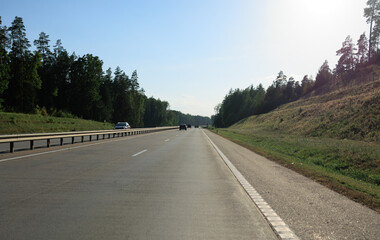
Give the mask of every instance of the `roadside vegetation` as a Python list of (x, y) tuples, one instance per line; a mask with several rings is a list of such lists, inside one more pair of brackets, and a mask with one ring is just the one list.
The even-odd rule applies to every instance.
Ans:
[(349, 197), (354, 200), (380, 212), (380, 56), (378, 46), (380, 39), (380, 22), (372, 21), (380, 17), (380, 1), (367, 1), (367, 6), (364, 10), (364, 16), (371, 27), (368, 40), (364, 32), (354, 45), (350, 35), (344, 41), (336, 53), (339, 59), (333, 70), (326, 60), (319, 69), (315, 79), (306, 75), (299, 84), (293, 77), (288, 78), (281, 70), (271, 86), (265, 90), (262, 86), (231, 90), (220, 104), (215, 107), (216, 113), (212, 118), (214, 122), (214, 128), (209, 128), (214, 132), (273, 160), (278, 162), (335, 190)]
[(222, 129), (210, 129), (218, 134), (281, 164), (317, 181), (350, 198), (380, 212), (380, 145), (375, 143), (370, 143), (351, 140), (341, 140), (329, 138), (313, 137), (306, 137), (261, 129), (247, 129), (236, 127)]
[(227, 128), (213, 128), (212, 130), (220, 135), (284, 165), (329, 187), (347, 196), (380, 212), (380, 65), (372, 64), (358, 69), (350, 74), (350, 78), (336, 77), (327, 84), (315, 89), (305, 96), (296, 101), (284, 104), (269, 112), (248, 117), (241, 120)]
[(33, 133), (56, 132), (82, 131), (93, 130), (102, 130), (113, 129), (113, 124), (105, 122), (98, 122), (90, 120), (86, 120), (77, 118), (59, 117), (48, 116), (44, 116), (37, 114), (28, 114), (16, 113), (0, 112), (0, 134), (12, 134)]

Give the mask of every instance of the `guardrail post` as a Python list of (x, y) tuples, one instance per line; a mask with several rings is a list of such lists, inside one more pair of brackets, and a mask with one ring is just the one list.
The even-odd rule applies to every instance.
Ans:
[(14, 142), (10, 142), (10, 153), (13, 153), (14, 151)]
[(108, 134), (108, 139), (112, 138), (111, 137), (111, 134)]
[(89, 136), (89, 140), (91, 143), (92, 139), (92, 135)]
[(60, 144), (62, 147), (63, 143), (63, 138), (60, 138)]
[(84, 140), (84, 136), (81, 136), (81, 141), (83, 144)]
[(50, 145), (50, 139), (47, 139), (47, 146), (49, 149)]
[(30, 140), (30, 150), (33, 150), (34, 148), (34, 141), (32, 140)]
[(74, 144), (75, 140), (73, 136), (72, 139), (72, 144)]
[(105, 134), (103, 134), (103, 139), (105, 139)]

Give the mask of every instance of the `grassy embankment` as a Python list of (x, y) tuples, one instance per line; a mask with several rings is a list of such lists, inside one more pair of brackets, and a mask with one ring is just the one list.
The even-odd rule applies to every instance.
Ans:
[[(326, 90), (324, 94), (313, 93), (308, 97), (289, 104), (284, 105), (269, 113), (250, 117), (226, 129), (212, 129), (217, 133), (286, 166), (327, 186), (347, 196), (380, 212), (380, 86), (379, 71), (371, 70), (371, 74), (362, 74), (360, 78), (351, 81), (349, 86), (338, 83)], [(380, 69), (372, 66), (376, 70)]]
[(96, 130), (101, 130), (112, 129), (113, 125), (109, 123), (98, 122), (94, 121), (86, 120), (75, 118), (68, 118), (45, 116), (34, 114), (26, 114), (16, 113), (0, 112), (0, 134), (13, 134), (32, 133), (55, 132), (77, 131)]

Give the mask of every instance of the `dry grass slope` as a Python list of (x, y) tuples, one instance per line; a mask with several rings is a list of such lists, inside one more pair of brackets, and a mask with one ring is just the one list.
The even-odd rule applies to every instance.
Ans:
[(307, 96), (297, 101), (282, 106), (266, 114), (252, 116), (242, 120), (229, 128), (215, 130), (221, 135), (230, 139), (271, 159), (287, 166), (339, 192), (380, 212), (380, 66), (373, 65), (358, 71), (350, 80), (340, 80), (314, 91)]
[(361, 82), (355, 79), (348, 85), (335, 84), (335, 86), (326, 93), (321, 95), (316, 95), (315, 92), (311, 95), (307, 97), (291, 103), (286, 104), (271, 112), (266, 114), (252, 116), (239, 122), (230, 128), (247, 129), (257, 128), (262, 130), (275, 131), (302, 136), (313, 136), (344, 139), (348, 139), (380, 143), (380, 78), (378, 78)]

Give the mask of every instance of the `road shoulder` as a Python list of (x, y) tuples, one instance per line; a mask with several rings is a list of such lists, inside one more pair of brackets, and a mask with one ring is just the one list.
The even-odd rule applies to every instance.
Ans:
[(291, 170), (284, 167), (234, 143), (206, 130), (205, 132), (249, 182), (295, 233), (300, 239), (377, 239), (380, 234), (380, 214), (349, 199)]

